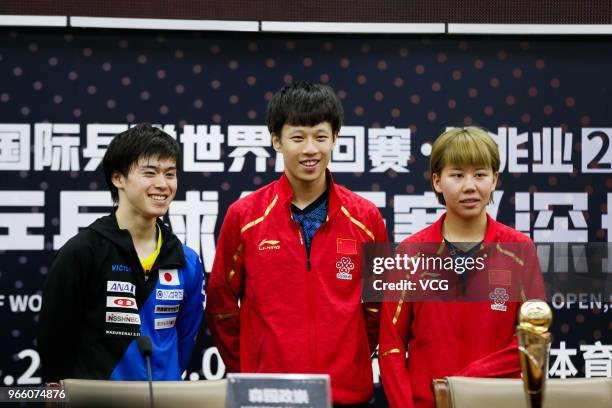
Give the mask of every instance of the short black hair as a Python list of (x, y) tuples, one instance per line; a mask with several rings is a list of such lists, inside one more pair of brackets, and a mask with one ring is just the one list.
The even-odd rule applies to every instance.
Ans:
[(141, 123), (114, 137), (109, 145), (103, 158), (103, 167), (106, 181), (114, 203), (118, 203), (118, 191), (112, 182), (112, 175), (117, 172), (127, 177), (132, 167), (136, 165), (140, 159), (158, 158), (161, 159), (174, 159), (179, 167), (180, 152), (178, 142), (166, 133), (148, 123)]
[(321, 84), (315, 84), (304, 81), (297, 81), (285, 86), (273, 96), (268, 105), (267, 114), (267, 125), (270, 132), (280, 137), (282, 128), (284, 124), (296, 126), (313, 126), (326, 121), (330, 123), (334, 134), (338, 133), (343, 123), (343, 106), (332, 88)]

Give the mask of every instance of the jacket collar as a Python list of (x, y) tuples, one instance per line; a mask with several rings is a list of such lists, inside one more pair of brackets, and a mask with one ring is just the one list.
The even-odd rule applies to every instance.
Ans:
[[(103, 236), (107, 239), (112, 242), (122, 251), (138, 259), (129, 231), (119, 229), (115, 215), (116, 208), (111, 214), (97, 219), (88, 228)], [(163, 243), (159, 254), (155, 263), (155, 268), (174, 267), (181, 267), (185, 266), (184, 255), (181, 242), (178, 239), (164, 223), (158, 218), (156, 222), (159, 227), (162, 234)]]
[[(497, 242), (496, 235), (497, 237), (497, 222), (486, 212), (487, 222), (487, 227), (483, 241), (485, 243)], [(447, 214), (445, 212), (432, 226), (432, 235), (430, 238), (432, 242), (439, 242), (443, 241), (442, 227)]]
[[(328, 185), (329, 196), (328, 207), (328, 218), (332, 218), (339, 210), (343, 204), (338, 194), (337, 189), (330, 171), (326, 168), (326, 177)], [(276, 191), (280, 201), (290, 208), (293, 196), (294, 196), (293, 190), (285, 173), (284, 172), (278, 181)]]

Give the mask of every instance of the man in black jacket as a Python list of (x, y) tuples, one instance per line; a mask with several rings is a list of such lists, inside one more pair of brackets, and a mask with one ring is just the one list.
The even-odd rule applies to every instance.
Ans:
[(198, 255), (179, 240), (159, 218), (165, 215), (177, 189), (177, 163), (179, 155), (179, 144), (164, 132), (147, 124), (140, 124), (116, 136), (109, 145), (103, 160), (104, 172), (113, 200), (117, 205), (112, 214), (97, 220), (68, 241), (55, 256), (44, 292), (39, 324), (38, 348), (41, 356), (43, 380), (47, 382), (68, 378), (127, 380), (147, 380), (146, 362), (140, 354), (135, 340), (140, 336), (148, 336), (152, 342), (153, 380), (179, 380), (189, 361), (202, 318), (204, 301), (203, 270)]

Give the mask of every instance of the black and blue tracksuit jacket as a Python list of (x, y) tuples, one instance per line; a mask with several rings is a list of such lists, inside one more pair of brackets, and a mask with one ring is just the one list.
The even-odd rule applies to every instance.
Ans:
[(205, 297), (202, 265), (197, 254), (179, 241), (166, 225), (158, 221), (162, 233), (163, 245), (151, 271), (145, 276), (128, 230), (119, 230), (114, 214), (97, 220), (68, 241), (59, 251), (53, 261), (44, 291), (39, 321), (38, 349), (40, 353), (43, 381), (50, 382), (66, 378), (121, 380), (147, 380), (146, 362), (139, 352), (135, 339), (142, 335), (150, 337), (152, 344), (152, 374), (154, 380), (179, 380), (189, 361), (203, 316)]

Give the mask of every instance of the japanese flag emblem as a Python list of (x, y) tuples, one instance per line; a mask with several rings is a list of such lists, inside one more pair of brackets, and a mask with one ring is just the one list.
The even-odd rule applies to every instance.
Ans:
[(169, 270), (160, 269), (159, 272), (159, 280), (162, 285), (179, 285), (180, 283), (178, 275), (178, 271), (177, 269), (173, 269)]

